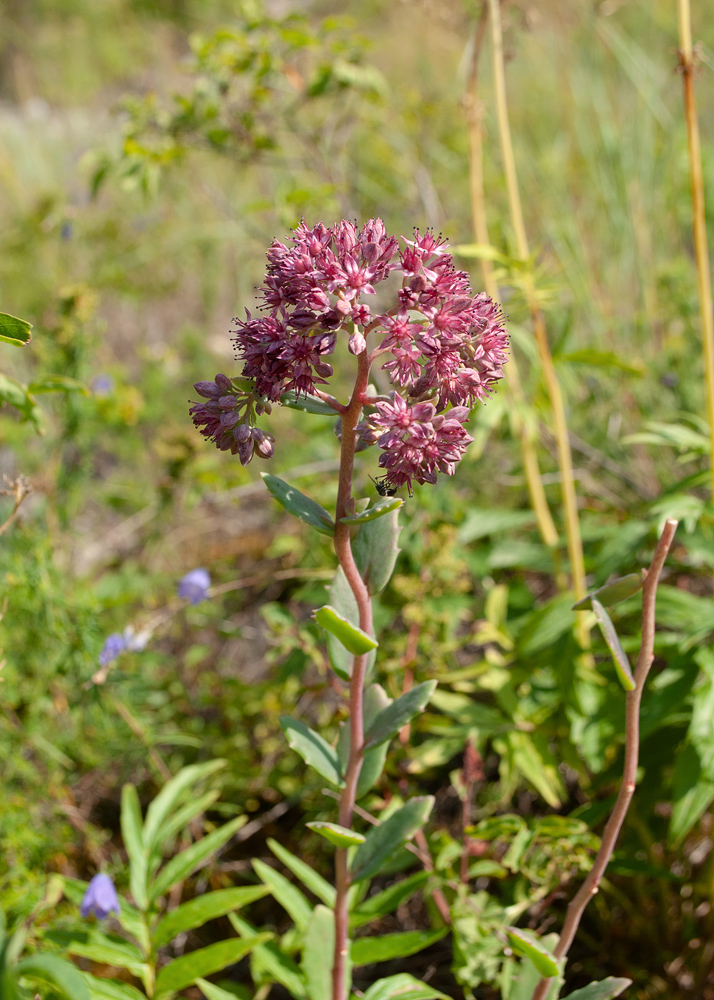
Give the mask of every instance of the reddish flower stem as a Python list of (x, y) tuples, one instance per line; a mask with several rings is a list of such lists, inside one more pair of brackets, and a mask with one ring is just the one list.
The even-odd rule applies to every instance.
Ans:
[[(364, 350), (357, 358), (358, 370), (352, 397), (342, 414), (341, 454), (335, 524), (334, 546), (338, 560), (357, 602), (360, 628), (370, 634), (373, 630), (371, 601), (369, 593), (354, 560), (351, 547), (349, 526), (341, 522), (341, 518), (347, 515), (352, 489), (353, 469), (356, 440), (355, 429), (361, 416), (369, 375), (369, 357)], [(362, 766), (364, 737), (363, 696), (368, 653), (353, 658), (349, 700), (350, 751), (345, 777), (345, 786), (340, 797), (339, 825), (350, 828), (355, 805), (357, 785)], [(349, 949), (348, 926), (348, 895), (350, 879), (346, 849), (336, 849), (335, 947), (332, 972), (333, 1000), (347, 1000), (346, 967)]]
[[(603, 833), (601, 844), (592, 867), (580, 889), (570, 902), (558, 943), (553, 953), (557, 960), (564, 958), (570, 948), (586, 906), (598, 891), (600, 882), (612, 855), (636, 786), (639, 748), (639, 718), (641, 697), (654, 656), (655, 618), (656, 593), (660, 575), (677, 527), (677, 520), (668, 519), (665, 525), (655, 550), (643, 587), (642, 610), (642, 640), (634, 673), (635, 689), (626, 693), (625, 756), (622, 781), (614, 807)], [(531, 1000), (544, 1000), (553, 980), (544, 978), (539, 982)]]

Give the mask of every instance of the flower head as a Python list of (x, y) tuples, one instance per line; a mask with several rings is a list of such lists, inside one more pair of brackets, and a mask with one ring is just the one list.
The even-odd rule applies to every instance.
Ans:
[[(379, 358), (397, 392), (370, 419), (370, 427), (382, 430), (378, 445), (386, 452), (379, 461), (393, 485), (411, 485), (411, 481), (434, 482), (437, 470), (451, 474), (470, 438), (463, 426), (469, 406), (486, 399), (503, 374), (508, 338), (499, 306), (484, 293), (473, 295), (467, 273), (456, 268), (445, 239), (431, 230), (400, 242), (388, 234), (381, 219), (371, 219), (361, 229), (346, 219), (329, 228), (321, 222), (311, 228), (302, 221), (285, 244), (275, 240), (267, 251), (267, 268), (261, 291), (261, 314), (234, 320), (236, 356), (243, 362), (242, 379), (230, 379), (223, 375), (194, 386), (205, 401), (194, 405), (190, 412), (196, 426), (222, 450), (230, 450), (245, 465), (253, 456), (272, 457), (274, 438), (255, 428), (255, 416), (289, 391), (298, 396), (318, 395), (334, 373), (328, 358), (334, 353), (339, 335), (345, 337), (350, 354), (361, 355), (371, 349), (370, 362)], [(402, 277), (391, 307), (375, 316), (369, 304), (380, 284), (395, 273)]]
[(119, 633), (112, 633), (106, 638), (102, 649), (98, 658), (99, 665), (102, 667), (108, 666), (114, 660), (126, 649), (126, 644), (125, 637)]
[(91, 913), (101, 920), (106, 919), (111, 912), (120, 915), (120, 903), (112, 879), (104, 873), (99, 873), (92, 878), (88, 885), (81, 903), (80, 912), (82, 917), (88, 917)]
[(203, 568), (197, 568), (186, 574), (180, 581), (178, 587), (178, 593), (180, 597), (189, 601), (193, 606), (208, 598), (208, 590), (211, 584), (210, 577), (207, 571)]

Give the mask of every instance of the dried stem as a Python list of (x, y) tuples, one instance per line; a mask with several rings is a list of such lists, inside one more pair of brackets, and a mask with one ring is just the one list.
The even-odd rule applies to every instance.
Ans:
[[(361, 414), (368, 382), (369, 360), (365, 350), (358, 357), (358, 372), (351, 400), (342, 415), (342, 434), (338, 492), (336, 508), (334, 546), (338, 560), (357, 602), (360, 628), (369, 634), (373, 632), (371, 599), (369, 593), (356, 565), (351, 548), (349, 526), (342, 523), (341, 518), (347, 515), (352, 488), (353, 468), (356, 439), (355, 430)], [(357, 785), (362, 766), (364, 737), (363, 696), (368, 654), (354, 657), (350, 682), (349, 710), (350, 750), (345, 779), (345, 786), (340, 797), (339, 824), (350, 828), (355, 805)], [(350, 876), (346, 848), (336, 850), (335, 950), (332, 970), (333, 1000), (346, 1000), (346, 964), (349, 946), (348, 933), (348, 893), (350, 885)]]
[[(540, 307), (531, 270), (527, 268), (524, 274), (524, 289), (533, 324), (542, 370), (552, 409), (557, 447), (568, 550), (574, 592), (578, 601), (586, 595), (584, 561), (566, 415), (561, 391), (550, 350), (543, 313)], [(499, 0), (489, 0), (496, 106), (503, 163), (507, 187), (510, 213), (519, 258), (524, 262), (528, 260), (529, 250), (522, 211), (508, 116)], [(581, 645), (586, 649), (589, 645), (589, 637), (583, 614), (579, 614), (577, 632)]]
[[(603, 875), (612, 855), (636, 786), (639, 749), (639, 716), (641, 699), (647, 676), (654, 658), (655, 614), (656, 593), (660, 575), (677, 527), (677, 521), (669, 519), (665, 524), (644, 582), (642, 602), (642, 640), (634, 673), (635, 689), (626, 693), (625, 755), (622, 781), (613, 810), (606, 825), (595, 861), (582, 886), (569, 904), (559, 941), (554, 951), (554, 957), (559, 960), (567, 955), (586, 906), (597, 892)], [(548, 979), (541, 979), (531, 1000), (543, 1000), (552, 982)]]
[(711, 496), (714, 501), (714, 321), (707, 240), (700, 139), (694, 89), (694, 78), (695, 60), (693, 54), (689, 0), (678, 0), (679, 42), (679, 67), (683, 77), (685, 111), (690, 169), (694, 246), (697, 268), (698, 293), (701, 319), (707, 396), (707, 411), (710, 433), (710, 482)]
[[(467, 115), (470, 149), (470, 183), (473, 229), (476, 243), (484, 247), (490, 245), (486, 214), (483, 173), (483, 110), (478, 94), (478, 63), (487, 28), (488, 6), (484, 1), (476, 31), (468, 87), (463, 100)], [(531, 503), (544, 544), (552, 549), (558, 545), (558, 534), (553, 521), (545, 494), (535, 446), (533, 430), (521, 415), (525, 400), (514, 350), (504, 373), (515, 404), (510, 414), (513, 433), (519, 435), (524, 469)], [(499, 294), (492, 260), (484, 255), (480, 260), (484, 289), (491, 298), (498, 300)]]
[(24, 476), (20, 475), (14, 480), (9, 480), (7, 476), (3, 477), (8, 488), (0, 491), (0, 495), (12, 496), (14, 503), (13, 509), (10, 514), (0, 526), (0, 535), (4, 534), (13, 522), (20, 507), (25, 498), (32, 492), (32, 487), (30, 483)]

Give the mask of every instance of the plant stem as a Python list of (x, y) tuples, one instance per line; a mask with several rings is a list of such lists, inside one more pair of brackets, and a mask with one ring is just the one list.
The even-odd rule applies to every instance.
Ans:
[[(625, 755), (622, 781), (614, 807), (606, 825), (594, 863), (583, 884), (570, 903), (558, 943), (553, 953), (557, 960), (564, 958), (568, 953), (586, 906), (597, 892), (603, 875), (612, 855), (636, 786), (639, 748), (639, 716), (641, 699), (647, 676), (654, 658), (655, 614), (656, 592), (660, 575), (677, 527), (677, 520), (666, 520), (643, 585), (642, 610), (642, 640), (634, 673), (635, 689), (626, 693)], [(531, 1000), (543, 1000), (552, 982), (549, 978), (540, 980)]]
[[(358, 357), (358, 372), (351, 400), (342, 415), (342, 434), (338, 492), (336, 508), (334, 546), (338, 560), (357, 602), (360, 628), (369, 634), (373, 631), (371, 598), (355, 562), (351, 548), (349, 526), (341, 522), (341, 518), (347, 515), (352, 488), (353, 468), (356, 438), (355, 430), (361, 414), (368, 382), (369, 362), (367, 352), (363, 351)], [(350, 749), (345, 778), (345, 786), (340, 797), (339, 825), (350, 828), (356, 799), (357, 785), (362, 765), (364, 737), (363, 696), (368, 654), (354, 657), (350, 682), (349, 707)], [(335, 946), (332, 973), (332, 1000), (346, 1000), (346, 965), (349, 947), (348, 932), (348, 893), (350, 885), (350, 876), (346, 848), (336, 850)]]
[[(490, 245), (486, 216), (483, 174), (483, 147), (482, 106), (478, 96), (478, 61), (486, 32), (488, 7), (484, 1), (477, 28), (468, 87), (463, 100), (466, 109), (470, 144), (470, 183), (473, 229), (476, 243), (482, 246)], [(520, 439), (523, 466), (532, 507), (543, 542), (551, 549), (558, 545), (558, 537), (545, 494), (531, 427), (522, 419), (521, 411), (526, 405), (515, 355), (513, 349), (504, 373), (515, 404), (510, 414), (512, 430)], [(492, 260), (485, 256), (480, 260), (484, 289), (492, 299), (499, 300), (499, 293)]]
[(707, 398), (707, 413), (710, 432), (710, 484), (711, 496), (714, 501), (714, 321), (706, 227), (704, 195), (700, 141), (694, 89), (694, 78), (695, 60), (693, 54), (689, 0), (678, 0), (679, 44), (679, 66), (683, 77), (685, 111), (690, 169), (694, 246), (697, 268), (698, 293), (701, 319)]
[[(531, 268), (526, 268), (524, 275), (524, 291), (531, 316), (542, 369), (552, 409), (557, 447), (568, 551), (574, 593), (578, 601), (586, 595), (584, 561), (566, 415), (561, 391), (549, 346), (543, 313), (539, 304)], [(525, 263), (530, 255), (522, 211), (508, 117), (499, 0), (489, 0), (495, 93), (500, 142), (507, 187), (510, 213), (519, 258)], [(589, 647), (589, 637), (583, 615), (579, 614), (576, 630), (582, 647)]]

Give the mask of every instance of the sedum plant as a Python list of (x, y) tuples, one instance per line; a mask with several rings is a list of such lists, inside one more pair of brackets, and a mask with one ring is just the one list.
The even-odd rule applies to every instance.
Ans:
[[(203, 435), (244, 463), (273, 455), (275, 438), (257, 423), (278, 402), (313, 413), (334, 415), (341, 446), (334, 515), (277, 476), (263, 475), (269, 492), (286, 510), (333, 540), (338, 567), (329, 589), (329, 603), (313, 614), (325, 631), (332, 670), (347, 687), (348, 718), (334, 747), (300, 718), (284, 717), (280, 721), (288, 742), (338, 795), (336, 821), (309, 824), (335, 847), (335, 885), (324, 883), (297, 859), (281, 858), (322, 902), (313, 908), (301, 892), (283, 877), (256, 861), (256, 871), (294, 920), (300, 940), (301, 966), (274, 946), (253, 951), (253, 960), (300, 999), (347, 1000), (352, 966), (410, 954), (434, 940), (433, 935), (394, 935), (349, 942), (367, 882), (424, 826), (434, 803), (429, 795), (400, 803), (381, 823), (363, 831), (355, 821), (355, 806), (381, 776), (390, 740), (427, 704), (436, 684), (427, 680), (393, 701), (371, 677), (377, 647), (372, 618), (372, 598), (388, 584), (398, 553), (400, 490), (436, 482), (438, 473), (452, 475), (472, 438), (464, 427), (472, 405), (485, 400), (503, 374), (507, 337), (499, 307), (487, 294), (472, 294), (467, 274), (456, 269), (443, 238), (427, 231), (401, 243), (375, 218), (359, 229), (347, 220), (332, 226), (299, 224), (288, 245), (275, 241), (268, 251), (268, 266), (261, 292), (261, 313), (235, 320), (234, 341), (243, 369), (236, 378), (222, 374), (194, 386), (203, 399), (191, 408), (191, 417)], [(355, 454), (371, 447), (380, 450), (376, 501), (353, 496)], [(353, 371), (335, 373), (330, 360), (342, 340)], [(234, 917), (239, 933), (252, 935), (250, 925)], [(336, 388), (350, 380), (349, 398), (342, 400)], [(439, 995), (427, 987), (417, 985), (415, 996)], [(387, 980), (375, 995), (392, 996)]]

